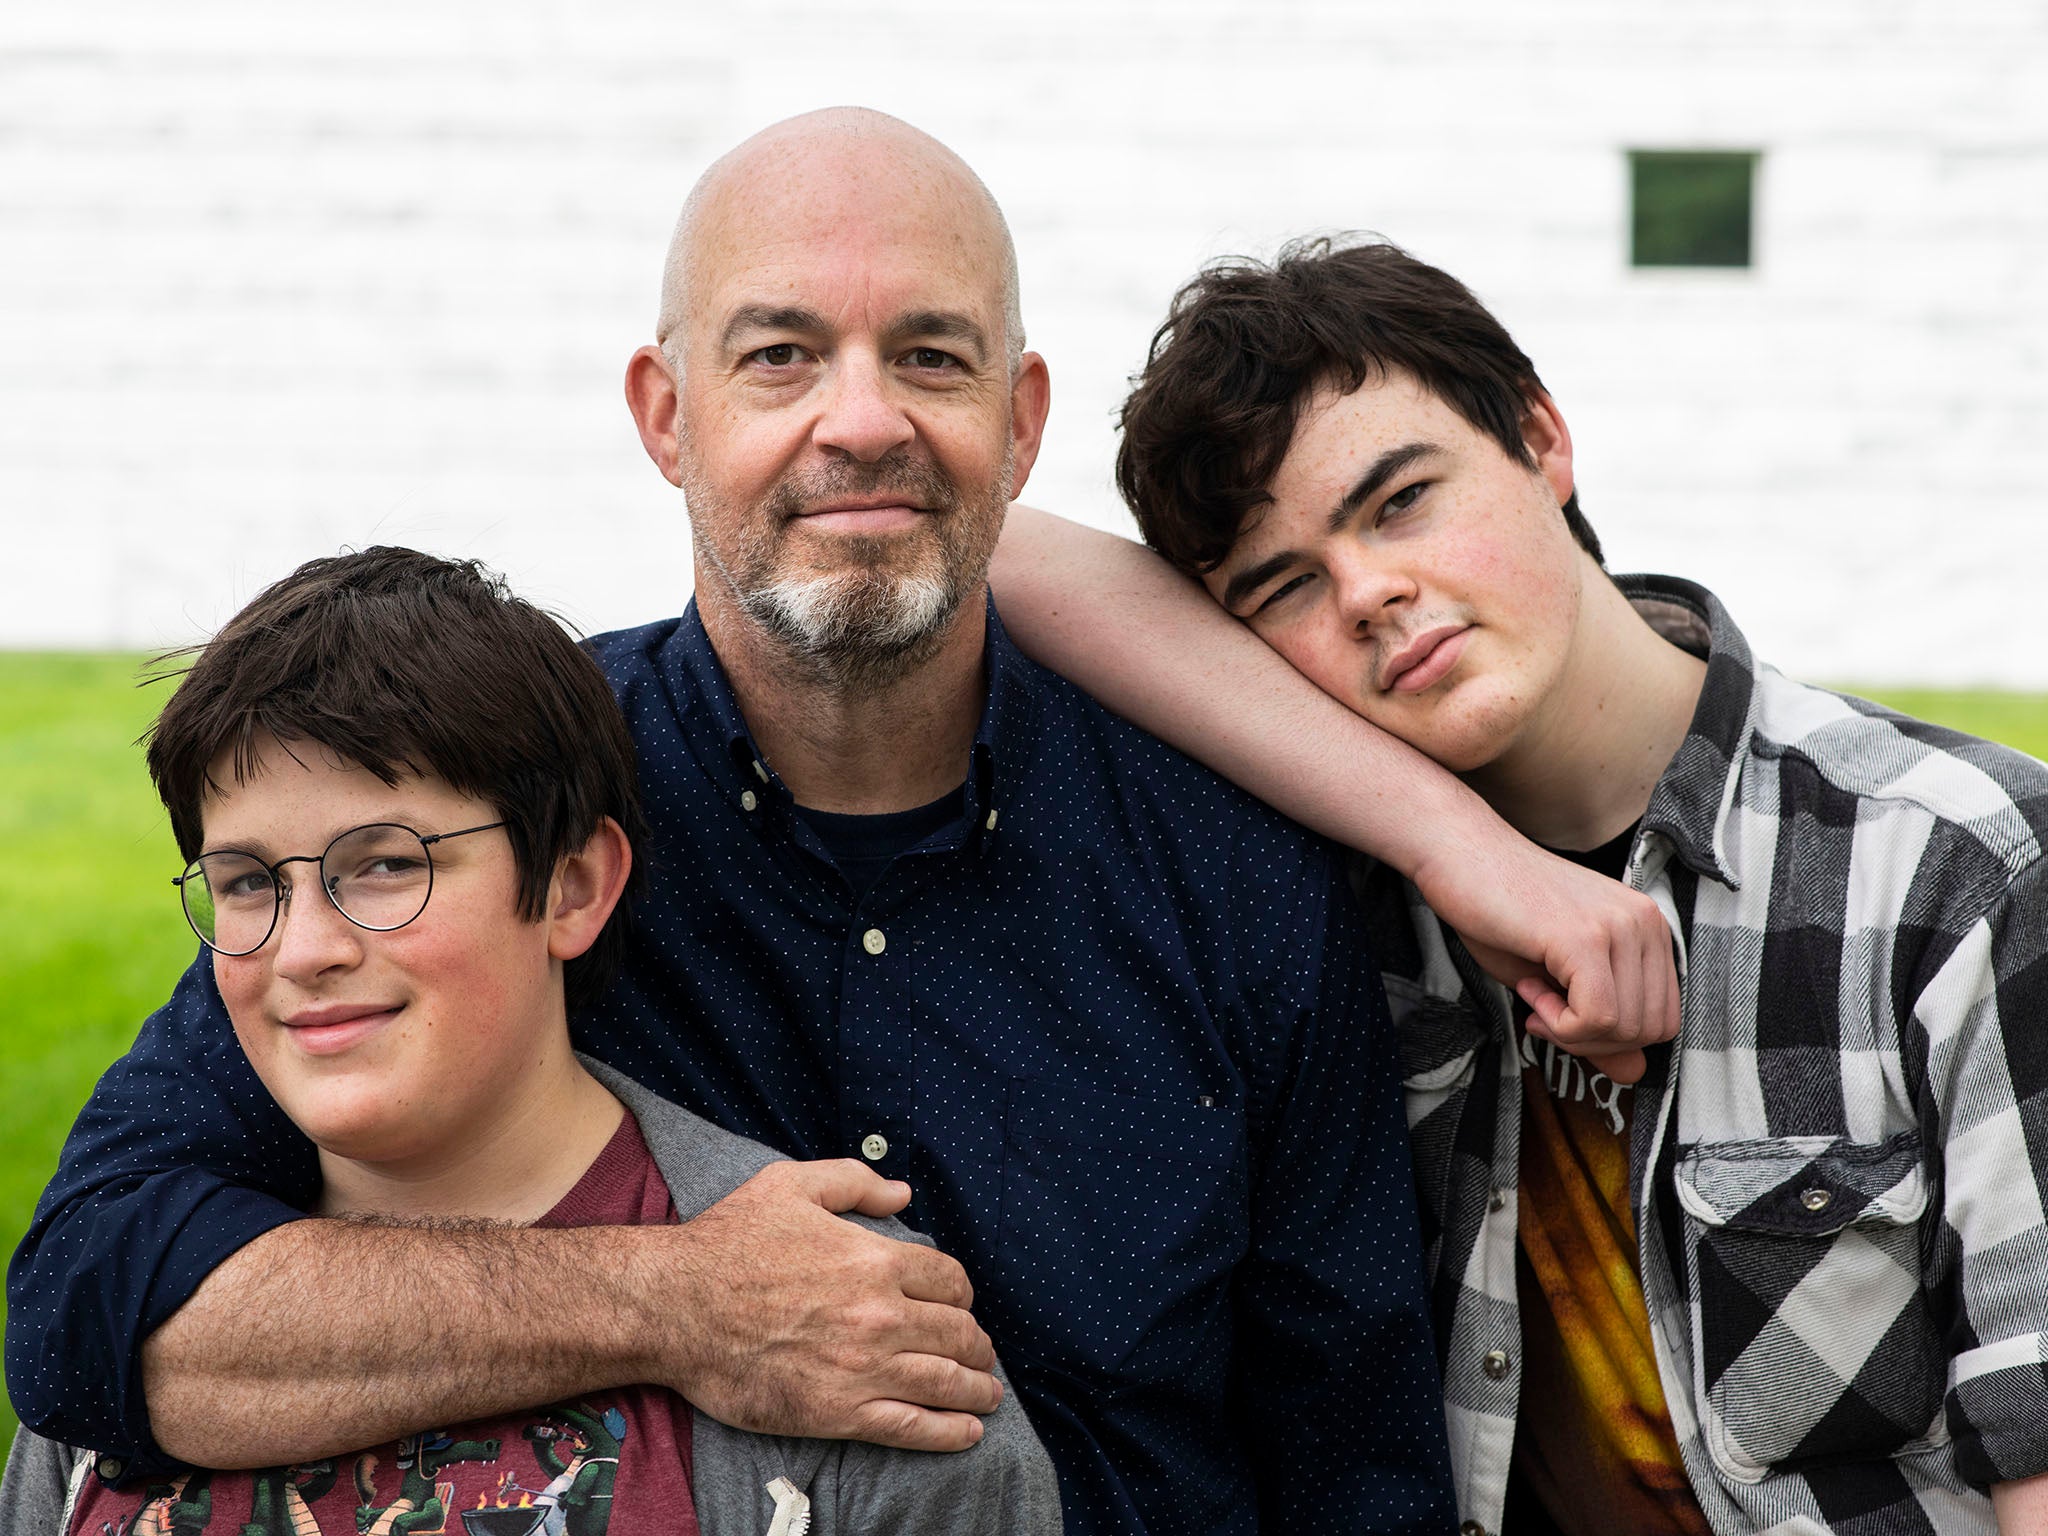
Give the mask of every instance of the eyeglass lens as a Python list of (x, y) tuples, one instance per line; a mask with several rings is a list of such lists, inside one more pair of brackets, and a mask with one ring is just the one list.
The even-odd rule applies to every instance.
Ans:
[[(374, 824), (347, 831), (330, 844), (319, 861), (320, 879), (333, 903), (349, 920), (366, 929), (387, 930), (405, 926), (423, 911), (433, 880), (428, 848), (416, 831), (395, 824)], [(284, 891), (279, 876), (252, 855), (226, 851), (203, 854), (190, 865), (180, 888), (187, 916), (198, 935), (215, 950), (231, 956), (249, 953), (262, 946), (275, 923)]]

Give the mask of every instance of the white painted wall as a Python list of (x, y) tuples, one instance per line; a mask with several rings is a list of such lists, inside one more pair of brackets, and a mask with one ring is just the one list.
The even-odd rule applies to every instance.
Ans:
[[(622, 362), (650, 330), (661, 254), (679, 197), (709, 159), (767, 120), (840, 100), (895, 110), (955, 145), (1007, 206), (1020, 244), (1031, 341), (1053, 364), (1056, 413), (1030, 498), (1106, 526), (1128, 528), (1109, 482), (1113, 410), (1173, 287), (1204, 258), (1316, 229), (1376, 228), (1461, 275), (1492, 303), (1536, 360), (1576, 431), (1583, 500), (1619, 568), (1678, 569), (1721, 590), (1766, 655), (1811, 676), (2048, 686), (2048, 623), (2037, 595), (2048, 546), (2048, 13), (2041, 0), (1442, 1), (1250, 0), (649, 4), (641, 0), (366, 1), (312, 9), (238, 0), (16, 0), (0, 16), (0, 644), (166, 646), (199, 636), (300, 558), (390, 540), (482, 556), (589, 630), (676, 612), (689, 586), (681, 502), (644, 461), (619, 398)], [(1627, 270), (1626, 147), (1760, 148), (1759, 266), (1740, 274)]]

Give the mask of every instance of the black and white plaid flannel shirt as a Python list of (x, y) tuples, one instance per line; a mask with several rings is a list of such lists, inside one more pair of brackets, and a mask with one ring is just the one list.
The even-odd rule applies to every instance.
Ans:
[[(1995, 1530), (1986, 1484), (2048, 1471), (2048, 766), (2016, 753), (1788, 679), (1758, 664), (1720, 604), (1702, 588), (1664, 577), (1618, 581), (1654, 627), (1710, 662), (1691, 730), (1656, 788), (1630, 858), (1628, 882), (1657, 900), (1676, 934), (1684, 994), (1680, 1038), (1654, 1059), (1628, 1113), (1639, 1257), (1660, 1375), (1698, 1502), (1719, 1533), (1947, 1533)], [(1515, 1260), (1522, 1065), (1505, 990), (1491, 982), (1390, 870), (1366, 864), (1359, 881), (1402, 1038), (1412, 1135), (1461, 1516), (1467, 1536), (1499, 1529), (1521, 1372)]]

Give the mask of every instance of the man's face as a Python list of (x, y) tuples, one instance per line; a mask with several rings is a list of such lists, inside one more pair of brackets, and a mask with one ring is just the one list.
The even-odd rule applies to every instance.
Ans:
[(1007, 503), (1027, 472), (1037, 426), (1018, 430), (1004, 324), (1002, 258), (980, 210), (910, 175), (900, 184), (830, 176), (828, 164), (763, 176), (744, 197), (717, 197), (699, 220), (677, 388), (676, 463), (706, 576), (722, 584), (756, 624), (846, 678), (888, 673), (921, 657), (984, 578)]
[[(431, 894), (415, 921), (386, 933), (354, 926), (322, 895), (318, 864), (290, 863), (279, 874), (292, 891), (267, 941), (251, 955), (213, 957), (216, 981), (243, 1049), (264, 1084), (292, 1120), (325, 1151), (345, 1158), (425, 1173), (466, 1147), (563, 1023), (560, 982), (545, 926), (518, 915), (518, 874), (506, 832), (497, 829), (452, 839), (434, 846)], [(339, 833), (370, 823), (396, 822), (428, 836), (499, 821), (497, 810), (431, 777), (403, 779), (395, 786), (315, 745), (268, 740), (241, 784), (225, 754), (212, 773), (223, 789), (202, 806), (206, 850), (244, 850), (267, 864), (297, 854), (319, 854)]]
[(1559, 503), (1571, 490), (1569, 438), (1547, 399), (1534, 407), (1524, 432), (1538, 467), (1525, 466), (1408, 375), (1394, 372), (1347, 395), (1324, 390), (1312, 398), (1271, 488), (1273, 499), (1205, 583), (1214, 596), (1319, 686), (1358, 713), (1457, 772), (1480, 771), (1520, 747), (1540, 745), (1559, 726), (1558, 690), (1572, 659), (1585, 558), (1563, 522)]

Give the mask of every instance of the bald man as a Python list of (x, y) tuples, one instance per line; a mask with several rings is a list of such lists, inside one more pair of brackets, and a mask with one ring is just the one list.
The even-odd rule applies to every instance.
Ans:
[[(593, 641), (632, 726), (651, 824), (651, 881), (618, 985), (572, 1020), (581, 1046), (676, 1100), (793, 1155), (682, 1227), (441, 1233), (301, 1218), (312, 1159), (244, 1068), (206, 967), (197, 965), (95, 1092), (10, 1278), (9, 1379), (27, 1420), (54, 1437), (109, 1448), (101, 1473), (133, 1476), (173, 1456), (208, 1465), (276, 1465), (619, 1382), (659, 1381), (737, 1426), (949, 1451), (973, 1444), (997, 1398), (987, 1324), (1060, 1471), (1069, 1529), (1249, 1531), (1308, 1506), (1329, 1524), (1389, 1531), (1445, 1528), (1447, 1465), (1385, 1005), (1327, 848), (1018, 655), (994, 613), (984, 578), (1006, 508), (1034, 462), (1050, 396), (1044, 362), (1024, 348), (1010, 238), (986, 190), (951, 152), (892, 118), (841, 110), (778, 124), (715, 164), (689, 197), (669, 258), (656, 343), (631, 359), (626, 392), (648, 454), (688, 499), (698, 595), (682, 618)], [(903, 1212), (954, 1258), (883, 1240), (830, 1214)]]

